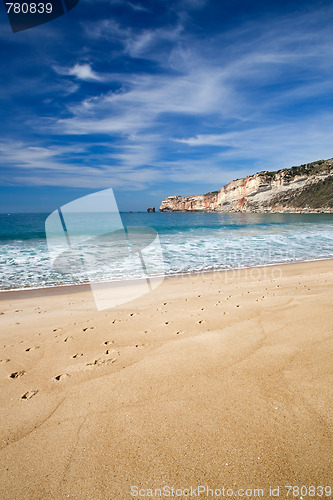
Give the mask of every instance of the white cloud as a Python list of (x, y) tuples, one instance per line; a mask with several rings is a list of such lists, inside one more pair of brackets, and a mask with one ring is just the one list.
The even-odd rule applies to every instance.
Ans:
[(80, 64), (76, 63), (73, 67), (65, 68), (54, 66), (54, 70), (61, 75), (66, 75), (73, 76), (80, 80), (90, 81), (93, 80), (98, 81), (102, 81), (103, 77), (94, 72), (90, 64), (86, 63), (84, 64)]
[(78, 79), (87, 80), (101, 80), (102, 78), (94, 72), (89, 64), (76, 64), (72, 67), (74, 68), (69, 69), (68, 74), (77, 77)]

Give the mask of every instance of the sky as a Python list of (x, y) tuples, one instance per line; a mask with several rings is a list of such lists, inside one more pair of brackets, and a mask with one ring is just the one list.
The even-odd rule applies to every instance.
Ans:
[(216, 190), (232, 180), (266, 170), (277, 170), (333, 156), (333, 1), (239, 0), (81, 0), (70, 12), (46, 24), (13, 34), (2, 2), (0, 6), (0, 111), (1, 115), (0, 154), (0, 212), (50, 212), (78, 197), (112, 187), (120, 210), (145, 210), (153, 205), (157, 210), (162, 199), (170, 195), (194, 195)]

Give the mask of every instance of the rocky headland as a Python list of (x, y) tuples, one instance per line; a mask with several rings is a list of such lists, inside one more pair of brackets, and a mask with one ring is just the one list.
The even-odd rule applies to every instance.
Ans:
[(164, 212), (196, 211), (205, 212), (211, 211), (224, 212), (298, 212), (304, 213), (309, 212), (324, 212), (333, 213), (333, 159), (328, 159), (276, 171), (265, 171), (240, 179), (234, 180), (219, 190), (200, 195), (188, 196), (170, 196), (162, 201), (159, 211)]

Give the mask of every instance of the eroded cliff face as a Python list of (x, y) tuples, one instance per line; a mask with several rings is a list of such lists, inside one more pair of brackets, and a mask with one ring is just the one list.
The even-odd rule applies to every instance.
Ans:
[(293, 211), (333, 211), (333, 159), (323, 160), (309, 164), (273, 172), (264, 171), (242, 179), (234, 180), (217, 191), (201, 195), (183, 197), (179, 196), (171, 196), (162, 201), (159, 211), (208, 211), (231, 212), (239, 211), (250, 212)]

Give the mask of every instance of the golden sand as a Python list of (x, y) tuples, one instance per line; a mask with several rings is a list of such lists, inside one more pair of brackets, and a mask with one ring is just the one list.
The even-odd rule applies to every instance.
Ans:
[[(120, 307), (97, 312), (90, 291), (37, 295), (1, 294), (0, 306), (1, 460), (0, 499), (130, 499), (135, 491), (145, 493), (164, 487), (195, 490), (199, 485), (226, 492), (262, 488), (265, 498), (269, 498), (269, 487), (280, 487), (279, 498), (287, 498), (285, 486), (325, 486), (333, 482), (332, 394), (333, 388), (333, 260), (167, 279), (153, 292)], [(200, 494), (200, 498), (214, 498), (208, 492)]]

